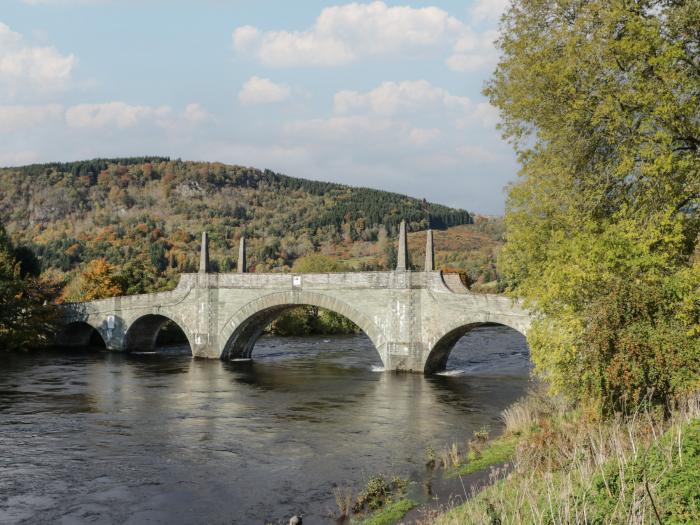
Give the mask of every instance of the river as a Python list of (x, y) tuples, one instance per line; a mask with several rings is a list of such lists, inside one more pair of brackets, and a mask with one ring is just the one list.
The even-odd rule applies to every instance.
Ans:
[(330, 514), (337, 510), (332, 493), (335, 484), (360, 487), (374, 474), (401, 475), (419, 483), (426, 477), (425, 448), (469, 439), (474, 431), (486, 426), (498, 432), (500, 411), (526, 392), (530, 362), (523, 336), (505, 327), (482, 327), (462, 338), (449, 359), (447, 372), (435, 376), (383, 373), (379, 357), (366, 336), (287, 338), (263, 337), (256, 345), (253, 362), (197, 360), (173, 350), (155, 355), (125, 355), (103, 351), (81, 352), (50, 351), (0, 355), (0, 523), (7, 524), (147, 524), (246, 524), (285, 523), (294, 513), (304, 513), (304, 524), (333, 523)]

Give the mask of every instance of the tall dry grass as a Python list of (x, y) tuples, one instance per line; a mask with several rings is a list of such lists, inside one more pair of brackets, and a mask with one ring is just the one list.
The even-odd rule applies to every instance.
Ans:
[[(561, 401), (549, 398), (541, 392), (535, 392), (502, 413), (507, 433), (519, 436), (512, 472), (504, 480), (500, 474), (493, 475), (493, 485), (478, 494), (464, 494), (468, 501), (446, 513), (426, 517), (424, 523), (436, 523), (441, 525), (486, 524), (518, 524), (624, 523), (632, 525), (659, 523), (666, 503), (658, 500), (659, 484), (666, 472), (683, 462), (683, 424), (700, 417), (700, 393), (690, 396), (672, 410), (671, 417), (655, 410), (641, 410), (629, 416), (605, 420), (574, 410)], [(653, 471), (646, 468), (647, 456), (652, 449), (660, 460)]]
[(342, 485), (334, 488), (333, 493), (339, 513), (338, 519), (342, 520), (350, 517), (352, 509), (353, 499), (353, 488), (348, 485)]

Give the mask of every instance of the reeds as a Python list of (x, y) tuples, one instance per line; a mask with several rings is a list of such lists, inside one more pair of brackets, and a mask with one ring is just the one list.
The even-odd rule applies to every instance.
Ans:
[(351, 513), (353, 501), (353, 490), (351, 486), (342, 485), (334, 488), (333, 493), (339, 513), (338, 519), (345, 519), (349, 517)]

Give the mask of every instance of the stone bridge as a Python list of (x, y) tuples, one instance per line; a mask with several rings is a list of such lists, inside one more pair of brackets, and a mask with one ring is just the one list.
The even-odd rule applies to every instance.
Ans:
[(176, 289), (167, 292), (111, 298), (66, 306), (66, 327), (57, 337), (57, 343), (67, 346), (87, 345), (95, 330), (99, 333), (108, 349), (117, 351), (154, 350), (160, 329), (169, 321), (176, 323), (186, 336), (194, 357), (227, 359), (250, 358), (257, 340), (269, 324), (284, 311), (300, 305), (311, 305), (335, 312), (354, 322), (372, 341), (386, 369), (430, 373), (444, 369), (451, 349), (466, 332), (475, 326), (498, 324), (507, 326), (525, 334), (530, 324), (530, 316), (518, 304), (503, 296), (471, 293), (458, 275), (434, 271), (432, 231), (428, 231), (424, 271), (407, 270), (407, 247), (405, 226), (402, 222), (399, 241), (397, 267), (396, 271), (298, 274), (282, 273), (250, 273), (246, 271), (245, 239), (240, 240), (238, 273), (209, 273), (207, 235), (203, 234), (199, 274), (183, 274)]

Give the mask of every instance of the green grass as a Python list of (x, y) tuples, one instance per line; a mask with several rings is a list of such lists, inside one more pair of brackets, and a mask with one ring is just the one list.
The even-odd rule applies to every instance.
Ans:
[(491, 442), (481, 452), (478, 456), (473, 451), (469, 451), (467, 463), (447, 472), (447, 477), (453, 477), (459, 475), (465, 475), (485, 469), (492, 465), (504, 463), (511, 460), (514, 456), (517, 439), (512, 437), (502, 437)]
[[(700, 523), (700, 418), (681, 426), (681, 442), (677, 443), (678, 429), (672, 429), (665, 434), (659, 443), (651, 448), (646, 455), (637, 458), (622, 472), (614, 464), (605, 469), (605, 476), (599, 474), (594, 478), (591, 492), (587, 494), (577, 494), (579, 498), (586, 497), (593, 501), (597, 514), (592, 517), (593, 521), (601, 519), (608, 515), (617, 503), (617, 498), (611, 498), (610, 493), (619, 493), (623, 486), (644, 486), (645, 479), (655, 481), (652, 495), (663, 524)], [(678, 444), (683, 454), (678, 454)]]
[[(552, 471), (548, 474), (535, 472), (517, 473), (486, 488), (469, 501), (435, 518), (433, 522), (439, 525), (453, 525), (469, 523), (494, 523), (506, 520), (510, 523), (519, 524), (542, 522), (549, 523), (566, 522), (565, 509), (577, 509), (580, 518), (582, 509), (586, 509), (586, 522), (600, 524), (623, 522), (623, 518), (634, 524), (658, 524), (647, 491), (647, 483), (661, 522), (665, 525), (700, 523), (700, 419), (696, 419), (672, 425), (660, 439), (634, 457), (627, 451), (625, 457), (613, 456), (590, 478), (578, 478), (569, 467)], [(476, 464), (468, 464), (463, 470), (469, 467), (476, 471)], [(509, 448), (504, 444), (499, 447), (502, 452)], [(640, 505), (646, 507), (644, 513), (639, 512)]]
[(409, 511), (418, 505), (416, 502), (410, 499), (404, 499), (389, 503), (373, 513), (368, 517), (359, 522), (359, 525), (392, 525), (401, 519)]

